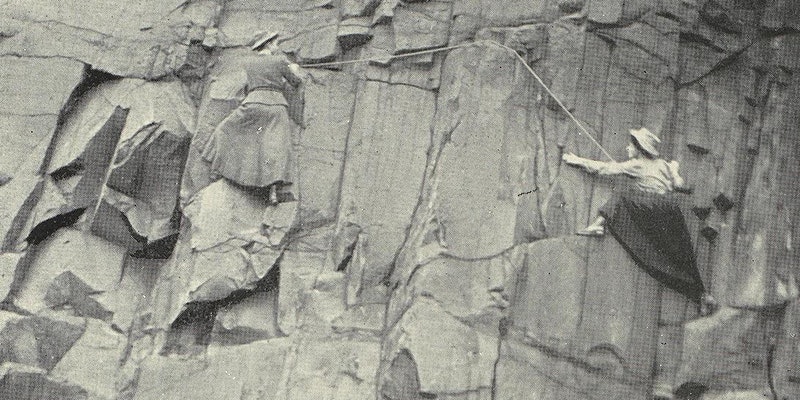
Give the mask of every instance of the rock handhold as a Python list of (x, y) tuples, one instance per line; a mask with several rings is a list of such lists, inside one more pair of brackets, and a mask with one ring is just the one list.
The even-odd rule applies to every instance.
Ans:
[(696, 206), (692, 208), (692, 211), (698, 219), (703, 220), (704, 220), (708, 217), (711, 212), (711, 207), (706, 207)]
[(713, 199), (713, 203), (716, 208), (721, 212), (726, 212), (732, 209), (735, 204), (732, 199), (731, 199), (723, 193), (721, 193)]

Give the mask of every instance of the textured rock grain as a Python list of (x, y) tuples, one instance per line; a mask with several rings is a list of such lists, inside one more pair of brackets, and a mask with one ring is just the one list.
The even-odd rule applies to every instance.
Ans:
[[(791, 1), (653, 0), (305, 0), (83, 1), (35, 1), (5, 3), (0, 21), (0, 255), (0, 397), (26, 399), (325, 399), (458, 400), (670, 398), (681, 385), (708, 387), (705, 399), (764, 398), (791, 399), (800, 396), (797, 288), (800, 187), (800, 62), (800, 6)], [(663, 157), (678, 161), (691, 193), (679, 194), (702, 279), (722, 308), (711, 316), (699, 316), (697, 306), (641, 270), (613, 237), (583, 238), (572, 234), (587, 224), (625, 179), (590, 177), (560, 162), (565, 151), (596, 159), (608, 158), (562, 109), (562, 104), (615, 159), (624, 160), (629, 128), (647, 127), (660, 137)], [(274, 36), (274, 44), (294, 62), (342, 62), (306, 69), (301, 89), (286, 95), (295, 124), (290, 142), (294, 181), (273, 205), (267, 191), (244, 187), (214, 175), (201, 155), (217, 125), (241, 103), (248, 91), (242, 66), (255, 44)], [(554, 100), (511, 52), (516, 51), (561, 101)]]

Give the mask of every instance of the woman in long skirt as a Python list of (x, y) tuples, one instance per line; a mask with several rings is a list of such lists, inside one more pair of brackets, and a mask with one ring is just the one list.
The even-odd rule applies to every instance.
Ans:
[(580, 167), (591, 173), (601, 175), (623, 175), (631, 178), (629, 185), (614, 192), (611, 198), (599, 211), (600, 216), (589, 226), (577, 233), (588, 236), (603, 236), (607, 230), (613, 235), (632, 257), (637, 264), (652, 276), (669, 287), (681, 293), (701, 306), (701, 313), (708, 314), (715, 305), (715, 301), (706, 291), (696, 264), (692, 242), (674, 190), (685, 184), (678, 172), (678, 163), (674, 161), (669, 162), (661, 158), (656, 146), (661, 141), (646, 128), (630, 131), (630, 142), (626, 149), (630, 159), (623, 162), (602, 162), (579, 157), (571, 153), (564, 154), (563, 159), (567, 164)]
[(288, 105), (284, 93), (296, 89), (302, 81), (296, 68), (284, 56), (266, 55), (255, 55), (243, 61), (247, 77), (247, 95), (239, 107), (224, 119), (217, 127), (202, 154), (203, 158), (211, 163), (212, 173), (230, 180), (242, 186), (254, 188), (268, 188), (270, 202), (278, 202), (278, 192), (284, 186), (291, 185), (291, 152), (294, 124), (289, 114)]

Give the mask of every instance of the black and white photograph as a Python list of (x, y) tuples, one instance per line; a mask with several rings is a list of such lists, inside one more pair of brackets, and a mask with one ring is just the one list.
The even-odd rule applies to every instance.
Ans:
[(0, 400), (800, 400), (800, 0), (0, 0)]

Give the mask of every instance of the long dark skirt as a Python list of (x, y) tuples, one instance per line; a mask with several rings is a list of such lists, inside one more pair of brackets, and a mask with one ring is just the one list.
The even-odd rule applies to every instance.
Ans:
[(258, 103), (246, 103), (241, 105), (218, 125), (202, 154), (203, 158), (211, 163), (212, 172), (247, 187), (267, 187), (275, 183), (291, 183), (291, 165), (292, 127), (286, 106), (282, 105), (266, 105)]
[(671, 193), (663, 195), (646, 193), (633, 187), (629, 187), (615, 191), (611, 199), (598, 212), (607, 219), (606, 228), (627, 251), (639, 266), (660, 282), (684, 295), (692, 301), (699, 302), (705, 288), (697, 268), (692, 242), (675, 194)]

